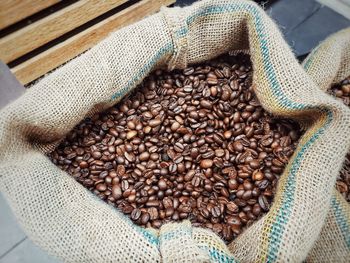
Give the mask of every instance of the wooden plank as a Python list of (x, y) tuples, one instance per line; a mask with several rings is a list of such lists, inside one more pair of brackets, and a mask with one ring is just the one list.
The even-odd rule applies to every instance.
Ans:
[(0, 0), (0, 30), (21, 20), (40, 11), (57, 3), (61, 0)]
[(166, 6), (175, 2), (175, 0), (143, 0), (135, 4), (99, 23), (90, 28), (59, 44), (31, 59), (13, 68), (12, 71), (22, 84), (26, 84), (36, 79), (74, 57), (90, 48), (103, 39), (111, 32), (116, 30), (122, 27), (133, 23), (150, 14), (157, 12), (161, 6)]
[(36, 22), (13, 33), (1, 39), (0, 40), (0, 59), (7, 63), (35, 49), (83, 24), (112, 9), (126, 2), (127, 0), (81, 0), (73, 4)]

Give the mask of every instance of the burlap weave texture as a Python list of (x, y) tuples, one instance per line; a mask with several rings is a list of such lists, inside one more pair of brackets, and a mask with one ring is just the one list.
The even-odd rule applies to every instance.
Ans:
[[(331, 83), (350, 73), (349, 50), (349, 32), (343, 31), (341, 49), (332, 49), (334, 59), (322, 60), (330, 49), (322, 48), (306, 61), (303, 67), (299, 65), (274, 23), (255, 3), (247, 1), (205, 0), (184, 8), (165, 8), (159, 13), (118, 31), (84, 54), (68, 63), (43, 79), (0, 113), (0, 188), (25, 231), (33, 241), (51, 254), (67, 262), (225, 262), (284, 261), (299, 262), (305, 259), (346, 262), (350, 252), (349, 208), (342, 198), (334, 192), (335, 180), (350, 143), (350, 110), (322, 91)], [(160, 67), (179, 68), (213, 58), (226, 52), (243, 50), (250, 53), (254, 71), (253, 82), (254, 88), (264, 108), (276, 115), (296, 119), (302, 123), (306, 131), (279, 182), (277, 195), (270, 211), (227, 246), (213, 233), (208, 230), (192, 227), (188, 221), (164, 225), (160, 231), (140, 228), (115, 209), (107, 205), (50, 162), (46, 155), (84, 116), (107, 108), (116, 103), (154, 69)], [(326, 73), (322, 64), (328, 64)]]

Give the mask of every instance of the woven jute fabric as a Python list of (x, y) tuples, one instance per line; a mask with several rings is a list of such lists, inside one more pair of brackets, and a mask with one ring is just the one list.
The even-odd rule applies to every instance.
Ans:
[[(350, 76), (350, 27), (331, 36), (314, 49), (308, 57), (303, 61), (303, 66), (305, 70), (318, 86), (321, 90), (326, 91), (332, 84), (337, 83), (349, 76)], [(324, 225), (318, 238), (308, 256), (307, 261), (312, 262), (349, 262), (350, 258), (350, 206), (342, 196), (335, 190), (331, 198), (331, 208), (328, 214)]]
[[(324, 87), (348, 73), (349, 68), (344, 66), (350, 58), (335, 48), (325, 61), (316, 58), (324, 52), (316, 52), (308, 70), (299, 65), (274, 23), (255, 3), (247, 1), (205, 0), (184, 8), (165, 8), (161, 12), (116, 32), (90, 50), (44, 78), (28, 90), (24, 95), (2, 110), (0, 114), (0, 187), (22, 227), (31, 239), (50, 254), (66, 262), (249, 262), (260, 261), (297, 262), (307, 259), (311, 261), (323, 260), (346, 261), (349, 257), (349, 209), (343, 199), (334, 192), (335, 181), (350, 143), (350, 111), (341, 103), (324, 93)], [(244, 51), (250, 53), (254, 69), (253, 82), (255, 91), (263, 107), (275, 115), (295, 119), (305, 127), (305, 132), (294, 154), (280, 179), (276, 196), (270, 211), (227, 246), (217, 235), (206, 229), (192, 227), (189, 221), (165, 224), (160, 230), (139, 228), (124, 215), (99, 199), (52, 163), (46, 156), (68, 132), (85, 117), (112, 106), (135, 87), (154, 69), (162, 67), (183, 68), (189, 64), (201, 62), (230, 51)], [(338, 64), (338, 70), (333, 69), (333, 64)]]

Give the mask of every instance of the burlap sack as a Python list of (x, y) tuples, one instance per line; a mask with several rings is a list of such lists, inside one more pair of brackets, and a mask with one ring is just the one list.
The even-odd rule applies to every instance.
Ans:
[[(349, 76), (350, 76), (350, 27), (333, 35), (323, 42), (316, 48), (311, 53), (304, 61), (303, 66), (306, 71), (322, 91), (326, 91), (332, 84), (337, 83)], [(341, 260), (350, 262), (350, 206), (338, 192), (334, 189), (334, 193), (331, 199), (331, 208), (327, 216), (326, 221), (322, 229), (318, 239), (315, 243), (307, 258), (309, 262), (337, 262)]]
[[(50, 254), (68, 262), (206, 262), (302, 261), (309, 255), (310, 260), (329, 259), (346, 262), (349, 255), (349, 213), (341, 198), (332, 196), (336, 177), (350, 143), (350, 111), (343, 105), (321, 91), (316, 81), (306, 73), (296, 60), (275, 25), (257, 5), (248, 1), (206, 0), (182, 9), (178, 8), (167, 9), (140, 22), (116, 32), (92, 49), (46, 77), (1, 112), (0, 123), (0, 186), (19, 221), (30, 238)], [(193, 227), (188, 221), (164, 225), (160, 231), (140, 228), (115, 209), (101, 201), (72, 178), (51, 163), (45, 155), (85, 116), (109, 107), (118, 101), (133, 88), (152, 70), (158, 67), (182, 68), (189, 64), (207, 60), (232, 50), (250, 51), (254, 71), (253, 84), (258, 97), (265, 108), (274, 114), (299, 120), (306, 130), (293, 157), (280, 180), (276, 197), (270, 212), (250, 227), (227, 247), (212, 231)], [(322, 250), (327, 247), (327, 256)]]

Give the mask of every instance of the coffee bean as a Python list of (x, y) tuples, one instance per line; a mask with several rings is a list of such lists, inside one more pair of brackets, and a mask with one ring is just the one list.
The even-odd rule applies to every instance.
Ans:
[[(294, 150), (301, 133), (298, 126), (293, 121), (282, 119), (275, 119), (263, 109), (255, 95), (251, 83), (251, 66), (248, 55), (239, 54), (233, 56), (227, 55), (200, 65), (190, 66), (184, 70), (171, 72), (159, 69), (152, 73), (129, 95), (105, 112), (97, 114), (77, 125), (67, 137), (50, 155), (51, 160), (62, 169), (70, 174), (79, 182), (108, 203), (114, 206), (133, 220), (138, 225), (157, 228), (169, 221), (189, 219), (193, 226), (210, 228), (228, 242), (232, 240), (268, 210), (276, 188), (277, 181)], [(350, 95), (350, 82), (338, 88), (337, 95), (342, 97)], [(346, 196), (349, 190), (346, 184), (338, 181), (337, 188)], [(350, 177), (342, 177), (350, 182)]]
[(141, 219), (141, 224), (144, 225), (145, 225), (149, 222), (150, 218), (150, 214), (147, 212), (146, 212), (142, 214)]
[(240, 152), (242, 152), (244, 148), (241, 142), (239, 141), (235, 141), (233, 145), (235, 151)]
[(142, 152), (139, 156), (139, 160), (141, 161), (145, 161), (149, 160), (150, 154), (147, 152)]
[(264, 174), (259, 170), (255, 170), (253, 173), (252, 178), (254, 181), (260, 181), (264, 178)]
[(172, 122), (174, 123), (172, 124), (170, 129), (171, 129), (172, 132), (176, 132), (180, 127), (181, 126), (179, 122), (175, 121), (176, 122)]
[(210, 159), (205, 159), (201, 161), (200, 166), (200, 167), (204, 169), (209, 168), (213, 166), (213, 161)]
[(180, 152), (180, 153), (184, 151), (184, 147), (183, 144), (179, 143), (175, 143), (174, 148), (174, 149), (176, 152)]
[(170, 217), (173, 216), (173, 215), (175, 211), (173, 207), (168, 207), (165, 212), (166, 217)]
[(239, 207), (233, 202), (228, 202), (226, 205), (228, 212), (232, 213), (236, 213), (239, 212)]
[(139, 219), (141, 215), (141, 211), (139, 209), (135, 208), (131, 213), (131, 219), (135, 221)]
[(189, 173), (188, 171), (184, 178), (185, 181), (191, 181), (194, 176), (196, 172), (194, 170), (190, 170)]
[(199, 187), (201, 183), (202, 180), (201, 179), (199, 176), (195, 176), (192, 180), (192, 185), (195, 187)]
[(134, 154), (132, 153), (125, 152), (124, 155), (127, 161), (129, 161), (131, 163), (135, 162), (136, 158)]
[(129, 182), (127, 180), (123, 180), (122, 182), (122, 186), (121, 187), (123, 191), (126, 191), (129, 187)]
[(84, 169), (89, 167), (89, 164), (87, 162), (83, 161), (79, 163), (80, 168)]
[(258, 160), (254, 159), (249, 162), (249, 166), (253, 169), (258, 169), (260, 166), (260, 162)]
[(153, 128), (154, 128), (160, 125), (162, 121), (159, 119), (153, 119), (149, 121), (148, 125)]
[(151, 208), (148, 208), (148, 212), (150, 216), (150, 220), (154, 220), (158, 219), (158, 212), (157, 208), (153, 207), (149, 207)]
[(96, 185), (96, 189), (100, 192), (103, 192), (107, 190), (107, 186), (103, 183), (100, 183)]
[(166, 190), (167, 188), (167, 184), (165, 180), (164, 179), (160, 179), (158, 182), (158, 186), (160, 190)]
[(129, 141), (130, 140), (136, 136), (137, 135), (137, 131), (133, 130), (132, 131), (128, 131), (126, 137)]
[(267, 199), (264, 195), (260, 195), (258, 199), (258, 202), (260, 206), (264, 211), (268, 211), (269, 209), (269, 205)]
[(122, 212), (126, 214), (130, 214), (134, 209), (131, 205), (126, 205), (128, 206), (125, 206), (121, 208)]
[(203, 208), (202, 210), (201, 208), (201, 215), (205, 218), (209, 218), (210, 217), (210, 213), (208, 209), (207, 208)]
[(211, 209), (211, 213), (213, 217), (219, 217), (221, 215), (221, 211), (219, 206), (216, 206)]
[(194, 68), (192, 67), (188, 67), (190, 68), (187, 68), (183, 70), (183, 74), (187, 76), (193, 74), (194, 72)]
[(212, 109), (212, 103), (210, 101), (206, 100), (202, 100), (200, 103), (200, 106), (206, 109)]
[(228, 186), (230, 190), (236, 190), (238, 188), (239, 184), (236, 179), (230, 179), (228, 182)]
[(225, 151), (222, 149), (216, 149), (215, 152), (215, 156), (219, 157), (223, 157), (225, 155)]
[(154, 200), (152, 201), (148, 201), (146, 204), (147, 207), (158, 207), (159, 205), (159, 201), (158, 200)]

